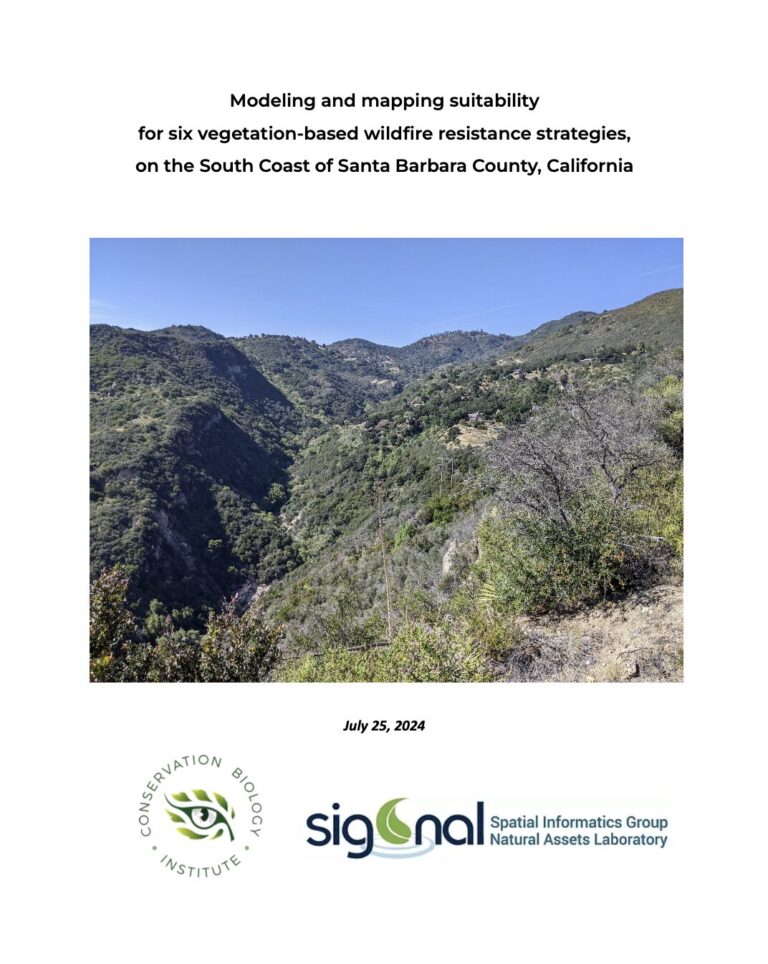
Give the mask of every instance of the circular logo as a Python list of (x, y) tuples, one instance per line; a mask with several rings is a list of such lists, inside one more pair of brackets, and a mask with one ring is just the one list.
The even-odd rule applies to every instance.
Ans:
[(255, 780), (244, 768), (228, 764), (222, 756), (199, 754), (182, 756), (161, 764), (142, 787), (138, 809), (138, 823), (140, 835), (149, 852), (161, 868), (175, 876), (198, 880), (222, 877), (237, 871), (250, 856), (260, 839), (263, 827), (263, 809), (261, 796)]

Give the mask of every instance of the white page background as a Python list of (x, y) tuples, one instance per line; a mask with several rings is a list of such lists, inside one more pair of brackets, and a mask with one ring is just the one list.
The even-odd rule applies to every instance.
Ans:
[[(683, 3), (510, 5), (498, 3), (153, 4), (37, 4), (12, 13), (5, 36), (4, 421), (6, 437), (4, 671), (5, 861), (8, 961), (37, 961), (65, 955), (81, 961), (370, 960), (672, 961), (709, 959), (752, 960), (759, 956), (751, 874), (763, 872), (752, 843), (762, 824), (763, 799), (754, 790), (764, 761), (756, 739), (764, 628), (750, 605), (765, 594), (758, 529), (764, 486), (757, 468), (765, 432), (751, 422), (762, 403), (764, 299), (757, 287), (763, 260), (755, 136), (741, 126), (760, 120), (755, 94), (758, 32), (737, 2), (719, 16)], [(687, 472), (686, 681), (683, 685), (337, 685), (94, 686), (87, 683), (88, 239), (101, 236), (314, 236), (685, 237), (686, 274)], [(141, 177), (132, 171), (139, 147), (136, 128), (252, 124), (254, 112), (228, 110), (229, 92), (364, 92), (524, 91), (542, 96), (538, 110), (514, 115), (519, 126), (615, 126), (630, 129), (634, 176)], [(666, 850), (442, 848), (423, 861), (346, 860), (342, 849), (307, 847), (305, 817), (336, 802), (368, 814), (397, 794), (443, 808), (470, 808), (481, 798), (497, 812), (656, 812), (673, 820)], [(178, 878), (154, 865), (136, 830), (136, 802), (146, 777), (169, 758), (196, 752), (222, 753), (255, 773), (265, 806), (265, 831), (251, 862), (224, 880), (196, 882)], [(345, 719), (427, 719), (426, 733), (343, 734)], [(447, 156), (451, 151), (433, 144), (324, 149), (329, 156)], [(413, 111), (391, 123), (449, 121), (448, 115)], [(305, 121), (332, 126), (332, 114), (315, 111)], [(479, 156), (525, 156), (512, 145)], [(567, 155), (613, 156), (585, 145)], [(296, 148), (265, 145), (264, 154), (296, 154)], [(495, 113), (455, 120), (498, 124)], [(338, 123), (369, 122), (345, 112)], [(203, 156), (197, 144), (174, 149)], [(216, 153), (238, 157), (234, 143)]]

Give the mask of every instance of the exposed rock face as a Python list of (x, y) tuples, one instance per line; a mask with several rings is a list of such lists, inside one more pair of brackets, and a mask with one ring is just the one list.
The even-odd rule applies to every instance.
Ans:
[(455, 564), (459, 546), (458, 545), (458, 539), (452, 539), (449, 544), (447, 549), (442, 558), (442, 577), (445, 578), (449, 576), (452, 572)]
[(193, 554), (189, 545), (180, 534), (173, 529), (166, 511), (162, 509), (157, 509), (152, 512), (153, 517), (157, 523), (160, 534), (165, 541), (178, 556), (183, 560), (184, 564), (190, 571), (194, 570), (196, 564)]

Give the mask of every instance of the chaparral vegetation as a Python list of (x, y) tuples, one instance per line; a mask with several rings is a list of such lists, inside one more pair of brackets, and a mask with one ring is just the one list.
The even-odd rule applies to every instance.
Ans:
[(394, 349), (356, 338), (326, 345), (290, 336), (223, 337), (204, 328), (179, 326), (148, 332), (101, 325), (92, 326), (92, 558), (90, 668), (95, 681), (398, 681), (675, 680), (682, 674), (683, 437), (682, 290), (659, 292), (627, 307), (596, 313), (583, 310), (516, 337), (473, 331), (448, 332)]

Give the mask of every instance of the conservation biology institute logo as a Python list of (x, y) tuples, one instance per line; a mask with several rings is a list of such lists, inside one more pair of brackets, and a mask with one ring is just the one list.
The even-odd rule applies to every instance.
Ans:
[(138, 807), (139, 832), (153, 857), (165, 871), (190, 879), (204, 879), (221, 877), (236, 871), (249, 857), (260, 839), (263, 827), (263, 804), (255, 781), (243, 767), (228, 765), (222, 756), (199, 754), (182, 756), (161, 764), (142, 787)]

